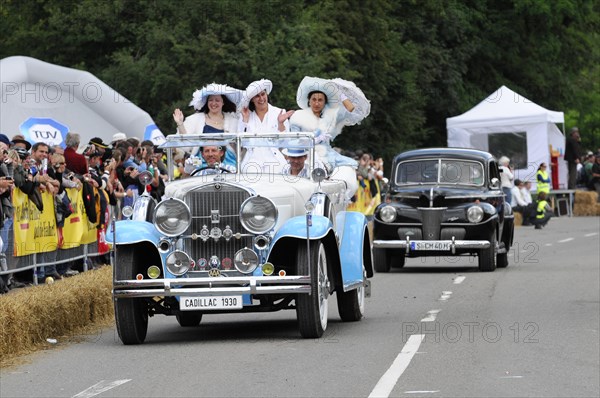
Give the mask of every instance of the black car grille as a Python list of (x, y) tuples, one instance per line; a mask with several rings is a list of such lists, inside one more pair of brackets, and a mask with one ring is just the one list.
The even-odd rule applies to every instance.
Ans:
[(429, 207), (431, 208), (418, 208), (421, 215), (422, 220), (423, 238), (425, 240), (435, 240), (440, 239), (440, 229), (444, 214), (447, 208), (444, 207), (438, 208)]
[[(192, 222), (186, 233), (199, 235), (204, 226), (210, 231), (214, 228), (218, 228), (221, 232), (228, 226), (234, 234), (239, 233), (244, 234), (248, 232), (242, 227), (239, 217), (239, 212), (241, 205), (250, 195), (248, 191), (236, 186), (219, 182), (215, 182), (187, 193), (184, 200), (191, 210)], [(189, 239), (184, 240), (184, 250), (196, 263), (196, 270), (199, 265), (197, 260), (202, 259), (208, 260), (215, 255), (220, 261), (228, 257), (232, 262), (236, 252), (245, 247), (252, 247), (252, 237), (231, 238), (228, 242), (222, 237), (215, 241), (212, 237), (205, 241), (199, 238), (195, 240)]]

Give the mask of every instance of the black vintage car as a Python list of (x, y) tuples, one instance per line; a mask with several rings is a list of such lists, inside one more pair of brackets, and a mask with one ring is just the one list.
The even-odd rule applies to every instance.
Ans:
[(434, 148), (407, 151), (398, 155), (394, 158), (388, 192), (383, 203), (375, 210), (373, 251), (375, 271), (388, 272), (391, 267), (404, 267), (406, 257), (462, 255), (478, 255), (479, 271), (493, 271), (498, 267), (506, 267), (508, 263), (508, 253), (513, 241), (514, 219), (510, 204), (506, 203), (500, 184), (500, 173), (496, 159), (487, 152), (469, 149), (449, 148)]

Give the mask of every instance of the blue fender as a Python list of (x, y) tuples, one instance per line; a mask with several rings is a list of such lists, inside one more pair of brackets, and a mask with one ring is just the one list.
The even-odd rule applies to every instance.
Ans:
[(342, 283), (345, 291), (364, 281), (363, 268), (363, 254), (365, 234), (367, 223), (367, 219), (362, 213), (341, 211), (337, 214), (336, 219), (338, 230), (343, 233), (339, 236), (341, 241), (340, 248), (340, 254)]
[[(275, 243), (280, 239), (286, 237), (305, 239), (307, 238), (306, 229), (306, 216), (297, 216), (287, 220), (283, 226), (278, 230), (270, 246), (274, 247)], [(309, 239), (314, 240), (323, 238), (333, 227), (331, 222), (327, 217), (316, 215), (312, 215), (312, 224), (309, 228)]]
[[(115, 222), (116, 238), (116, 244), (130, 244), (147, 241), (157, 245), (161, 237), (160, 233), (156, 229), (153, 224), (144, 221), (124, 220)], [(112, 224), (110, 224), (106, 236), (107, 242), (113, 244), (113, 237)]]

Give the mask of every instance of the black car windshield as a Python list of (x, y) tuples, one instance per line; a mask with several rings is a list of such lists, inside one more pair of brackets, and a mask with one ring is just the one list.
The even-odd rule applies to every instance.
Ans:
[(483, 185), (484, 179), (483, 165), (480, 163), (473, 161), (450, 159), (425, 159), (427, 160), (407, 161), (403, 162), (398, 165), (395, 176), (395, 183), (399, 185), (411, 185), (438, 184), (478, 186)]

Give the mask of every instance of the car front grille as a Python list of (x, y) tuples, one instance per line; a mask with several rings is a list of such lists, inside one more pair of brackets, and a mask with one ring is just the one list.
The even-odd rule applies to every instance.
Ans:
[[(216, 182), (198, 188), (187, 193), (184, 200), (191, 210), (192, 221), (185, 235), (195, 234), (200, 235), (201, 231), (205, 226), (210, 231), (217, 227), (221, 232), (229, 227), (233, 233), (247, 234), (239, 219), (239, 211), (242, 203), (250, 196), (250, 192), (237, 186), (220, 182)], [(208, 261), (215, 255), (221, 262), (227, 258), (232, 262), (236, 252), (245, 247), (252, 248), (252, 237), (231, 238), (228, 242), (222, 237), (216, 240), (211, 237), (205, 241), (199, 238), (194, 240), (190, 239), (185, 240), (183, 249), (196, 263), (196, 270), (199, 266), (199, 258)], [(222, 263), (219, 269), (224, 269)], [(234, 269), (232, 264), (230, 268)]]
[(441, 223), (443, 219), (444, 214), (447, 208), (445, 207), (433, 208), (435, 207), (429, 207), (427, 208), (418, 208), (419, 212), (420, 212), (422, 221), (423, 237), (424, 240), (436, 240), (440, 238), (440, 229)]

